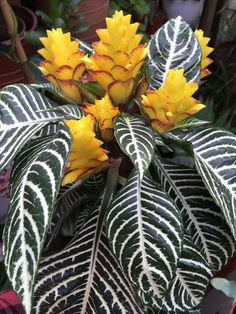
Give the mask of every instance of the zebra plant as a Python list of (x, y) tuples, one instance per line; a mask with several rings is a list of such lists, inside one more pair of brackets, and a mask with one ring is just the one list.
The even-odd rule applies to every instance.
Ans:
[(108, 28), (97, 31), (100, 41), (94, 43), (92, 49), (76, 41), (71, 41), (70, 34), (65, 34), (59, 29), (48, 31), (48, 37), (40, 39), (44, 46), (39, 52), (45, 59), (39, 68), (50, 83), (29, 85), (21, 84), (7, 86), (0, 91), (1, 128), (0, 132), (1, 170), (13, 162), (10, 184), (10, 201), (3, 234), (3, 247), (5, 268), (12, 287), (18, 295), (27, 313), (130, 313), (197, 313), (212, 276), (225, 266), (235, 250), (236, 228), (235, 220), (236, 190), (236, 136), (190, 116), (205, 107), (192, 96), (198, 88), (201, 78), (210, 72), (205, 68), (210, 62), (208, 55), (212, 49), (207, 46), (208, 40), (201, 31), (194, 32), (180, 17), (170, 20), (154, 34), (147, 46), (140, 44), (142, 36), (136, 33), (138, 24), (130, 24), (130, 15), (124, 16), (122, 12), (116, 12), (113, 17), (106, 20)]

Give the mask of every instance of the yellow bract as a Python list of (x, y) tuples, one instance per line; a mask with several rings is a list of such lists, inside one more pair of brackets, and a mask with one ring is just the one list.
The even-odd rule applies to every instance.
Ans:
[(169, 130), (175, 126), (175, 124), (181, 121), (186, 118), (190, 115), (195, 113), (202, 109), (205, 106), (197, 100), (192, 97), (198, 88), (197, 84), (193, 82), (186, 83), (186, 79), (184, 76), (184, 69), (176, 70), (172, 70), (169, 71), (167, 76), (162, 86), (158, 90), (152, 91), (147, 91), (145, 95), (142, 96), (142, 106), (144, 111), (150, 118), (152, 127), (156, 130), (161, 133)]
[(71, 37), (70, 33), (63, 33), (62, 29), (58, 28), (51, 31), (47, 30), (47, 37), (39, 38), (44, 46), (45, 47), (37, 51), (41, 54), (45, 60), (41, 62), (39, 68), (46, 78), (55, 85), (62, 91), (63, 95), (74, 103), (80, 103), (81, 99), (80, 93), (73, 80), (78, 81), (85, 69), (85, 64), (81, 59), (85, 56), (83, 52), (78, 51), (79, 45), (79, 41), (71, 41)]
[(113, 135), (113, 127), (114, 125), (113, 120), (119, 113), (119, 108), (112, 105), (112, 103), (110, 98), (108, 94), (107, 94), (100, 100), (95, 100), (95, 104), (92, 104), (86, 103), (86, 108), (82, 109), (86, 112), (94, 116), (98, 123), (98, 124), (102, 138), (104, 141), (108, 141), (112, 139)]
[(88, 115), (79, 120), (65, 120), (65, 123), (69, 129), (72, 137), (72, 148), (68, 158), (68, 163), (64, 173), (66, 173), (62, 181), (62, 185), (74, 182), (82, 176), (86, 175), (92, 172), (97, 168), (103, 166), (108, 159), (107, 152), (100, 146), (104, 143), (97, 139), (94, 130), (94, 118), (90, 115)]
[(206, 68), (206, 67), (213, 62), (208, 56), (214, 49), (212, 47), (208, 47), (207, 45), (210, 39), (209, 37), (204, 37), (204, 33), (203, 31), (199, 29), (200, 30), (195, 30), (195, 32), (194, 33), (198, 40), (201, 47), (202, 52), (201, 67), (201, 78), (202, 78), (210, 74), (212, 73)]
[(114, 102), (120, 104), (127, 102), (133, 90), (134, 84), (134, 80), (142, 64), (147, 52), (147, 48), (143, 45), (139, 45), (143, 35), (137, 34), (136, 33), (139, 23), (130, 24), (131, 15), (124, 16), (122, 11), (116, 11), (112, 18), (106, 18), (107, 29), (101, 29), (97, 31), (100, 41), (94, 43), (93, 46), (96, 52), (96, 53), (89, 58), (88, 56), (84, 57), (83, 60), (90, 72), (91, 77), (95, 80), (107, 91)]

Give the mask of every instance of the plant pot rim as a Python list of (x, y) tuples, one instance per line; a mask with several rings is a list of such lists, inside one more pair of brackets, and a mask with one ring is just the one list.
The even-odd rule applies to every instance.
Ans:
[[(101, 8), (105, 7), (109, 4), (109, 0), (105, 0), (103, 4), (101, 6), (95, 7), (97, 8), (84, 12), (86, 13), (82, 12), (82, 15), (85, 15), (93, 13), (98, 11), (102, 9)], [(80, 14), (80, 9), (83, 3), (82, 1), (79, 6), (78, 11)], [(74, 13), (76, 13), (75, 11)]]

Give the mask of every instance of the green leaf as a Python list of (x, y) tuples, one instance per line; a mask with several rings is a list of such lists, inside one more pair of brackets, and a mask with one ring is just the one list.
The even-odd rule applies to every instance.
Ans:
[(166, 23), (154, 34), (149, 42), (148, 49), (149, 66), (152, 72), (152, 76), (150, 85), (151, 89), (156, 89), (162, 85), (170, 69), (175, 69), (184, 68), (184, 71), (187, 81), (194, 81), (199, 84), (200, 78), (201, 48), (196, 37), (188, 24), (184, 22), (180, 16), (170, 20)]
[(58, 87), (50, 83), (46, 82), (46, 83), (33, 84), (29, 85), (31, 86), (35, 89), (42, 93), (47, 93), (52, 94), (53, 97), (57, 99), (56, 100), (57, 102), (61, 101), (63, 104), (67, 103), (71, 103), (71, 100), (67, 99), (61, 92)]
[(162, 310), (164, 310), (168, 313), (187, 313), (191, 310), (199, 305), (205, 295), (206, 290), (209, 284), (210, 278), (213, 276), (206, 261), (204, 256), (198, 248), (194, 246), (189, 236), (185, 234), (182, 254), (179, 260), (178, 267), (176, 272), (176, 276), (174, 280), (171, 284), (171, 288), (168, 292), (164, 300)]
[(45, 24), (52, 25), (53, 21), (53, 19), (48, 15), (44, 12), (39, 10), (35, 10), (37, 11), (35, 12), (37, 16), (41, 17), (42, 20)]
[(180, 214), (178, 210), (167, 195), (156, 186), (155, 186), (150, 178), (145, 175), (141, 182), (138, 172), (136, 171), (131, 174), (126, 185), (119, 191), (108, 210), (106, 221), (107, 236), (112, 250), (141, 299), (146, 306), (150, 306), (156, 309), (160, 309), (163, 298), (170, 287), (171, 280), (174, 279), (178, 261), (181, 253), (182, 245), (182, 224)]
[(62, 28), (64, 30), (66, 28), (66, 24), (64, 20), (60, 17), (59, 17), (54, 20), (53, 21), (52, 26), (55, 28)]
[(150, 163), (151, 162), (155, 147), (155, 142), (154, 135), (151, 128), (147, 126), (144, 120), (139, 116), (131, 116), (127, 114), (120, 114), (115, 120), (115, 124), (114, 128), (115, 134), (116, 139), (120, 147), (131, 159), (136, 168), (139, 170), (141, 180), (145, 172), (148, 168)]
[(105, 92), (103, 88), (96, 82), (81, 82), (75, 81), (75, 83), (79, 89), (82, 95), (83, 94), (85, 96), (88, 101), (93, 102), (96, 100), (94, 99), (102, 98), (105, 94)]
[(236, 299), (236, 281), (230, 281), (224, 278), (220, 278), (216, 277), (211, 280), (211, 283), (214, 288), (223, 292), (227, 296), (231, 298), (232, 298)]
[[(71, 242), (61, 251), (53, 255), (43, 258), (40, 264), (35, 292), (34, 314), (59, 312), (67, 314), (72, 313), (119, 313), (142, 314), (142, 310), (137, 302), (131, 286), (111, 251), (103, 228), (104, 210), (106, 210), (110, 197), (106, 192), (110, 185), (109, 185), (101, 197), (97, 196), (99, 200), (95, 207), (90, 209), (90, 213), (84, 213), (87, 218), (84, 222), (83, 210), (78, 219), (74, 236)], [(83, 223), (79, 222), (82, 218)]]
[(230, 132), (216, 128), (208, 127), (195, 130), (186, 135), (183, 139), (191, 143), (194, 155), (194, 158), (197, 170), (214, 200), (221, 209), (225, 219), (229, 226), (235, 239), (236, 239), (236, 136)]
[(20, 84), (18, 85), (11, 85), (2, 89), (0, 92), (0, 114), (1, 118), (0, 127), (0, 154), (1, 156), (0, 169), (4, 169), (28, 140), (29, 140), (43, 127), (50, 123), (59, 121), (64, 119), (62, 114), (51, 112), (45, 112), (46, 109), (52, 108), (52, 105), (48, 99), (42, 95), (29, 85)]
[(74, 26), (69, 29), (72, 34), (76, 33), (80, 33), (84, 32), (89, 29), (90, 25), (87, 23), (81, 23), (79, 24)]
[(201, 178), (195, 169), (188, 168), (184, 166), (177, 165), (165, 160), (155, 157), (154, 156), (153, 162), (156, 172), (159, 177), (159, 181), (162, 187), (176, 203), (182, 214), (184, 227), (190, 235), (193, 243), (203, 254), (213, 273), (221, 270), (227, 263), (229, 259), (235, 252), (235, 242), (229, 228), (226, 223), (220, 208), (215, 204), (204, 184)]
[(50, 229), (48, 234), (46, 243), (47, 245), (46, 249), (49, 247), (57, 235), (58, 232), (65, 220), (65, 218), (69, 216), (71, 212), (76, 211), (76, 217), (81, 211), (81, 207), (83, 208), (85, 204), (89, 204), (91, 208), (91, 202), (93, 202), (97, 199), (97, 195), (101, 194), (101, 189), (104, 188), (104, 180), (103, 175), (100, 173), (96, 175), (93, 175), (86, 181), (84, 183), (80, 181), (72, 184), (61, 187), (58, 197), (56, 211), (51, 223)]
[(58, 192), (64, 168), (70, 148), (70, 135), (64, 124), (61, 124), (58, 133), (54, 136), (40, 139), (28, 144), (20, 154), (16, 158), (12, 175), (11, 196), (11, 200), (5, 225), (3, 241), (4, 245), (4, 252), (6, 271), (14, 289), (18, 294), (25, 308), (27, 314), (31, 314), (31, 307), (35, 278), (47, 230), (50, 223), (54, 207), (54, 203)]
[(203, 121), (193, 117), (189, 117), (189, 118), (183, 120), (175, 125), (173, 129), (172, 127), (172, 130), (177, 129), (185, 129), (194, 128), (208, 124), (212, 123), (209, 121)]
[(61, 113), (64, 117), (66, 119), (79, 120), (83, 117), (84, 113), (80, 108), (79, 106), (71, 104), (67, 104), (69, 105), (63, 105), (55, 107), (47, 111), (52, 111), (56, 113)]

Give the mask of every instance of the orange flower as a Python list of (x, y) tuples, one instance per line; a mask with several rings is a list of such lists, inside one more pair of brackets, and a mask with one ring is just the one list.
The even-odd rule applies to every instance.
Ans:
[(127, 102), (132, 93), (134, 85), (134, 79), (142, 65), (148, 49), (143, 45), (139, 45), (143, 35), (135, 34), (139, 25), (138, 23), (130, 24), (131, 15), (124, 16), (122, 11), (118, 12), (116, 11), (112, 18), (106, 18), (107, 29), (96, 30), (100, 40), (92, 45), (97, 53), (93, 55), (90, 58), (87, 56), (83, 58), (92, 78), (96, 81), (107, 91), (114, 102), (118, 104), (123, 104)]
[(85, 65), (82, 60), (84, 53), (78, 50), (79, 46), (79, 41), (71, 41), (71, 37), (70, 33), (63, 34), (62, 29), (58, 28), (58, 29), (50, 31), (48, 29), (47, 33), (48, 37), (39, 38), (45, 47), (37, 51), (43, 56), (45, 60), (41, 62), (39, 68), (44, 75), (48, 80), (59, 88), (64, 96), (74, 103), (77, 104), (81, 102), (81, 96), (79, 91), (77, 87), (74, 82), (79, 80), (81, 76), (85, 69)]
[(156, 130), (161, 133), (168, 131), (172, 128), (179, 122), (186, 118), (190, 115), (195, 113), (205, 107), (197, 100), (192, 97), (198, 88), (197, 84), (193, 82), (186, 83), (186, 79), (184, 76), (184, 69), (177, 70), (173, 70), (169, 70), (167, 77), (162, 86), (158, 89), (154, 91), (147, 91), (145, 95), (142, 96), (142, 106), (144, 111), (150, 118), (152, 127)]
[(194, 33), (198, 40), (201, 47), (202, 52), (201, 67), (201, 78), (203, 78), (207, 76), (212, 73), (206, 68), (206, 67), (212, 63), (213, 61), (212, 59), (208, 58), (208, 55), (214, 50), (212, 47), (208, 47), (207, 45), (210, 39), (211, 38), (205, 37), (204, 36), (204, 32), (201, 30), (195, 30), (195, 32)]

